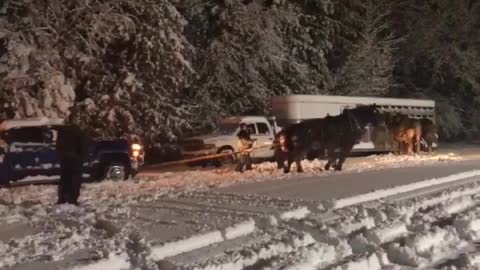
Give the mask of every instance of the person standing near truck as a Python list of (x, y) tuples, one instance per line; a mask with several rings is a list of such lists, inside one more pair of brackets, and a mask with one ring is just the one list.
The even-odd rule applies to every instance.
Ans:
[(78, 197), (80, 196), (80, 192), (82, 180), (82, 175), (83, 163), (88, 152), (89, 139), (85, 133), (78, 127), (73, 125), (68, 125), (57, 128), (56, 149), (59, 157), (61, 174), (60, 177), (60, 181), (58, 185), (58, 199), (57, 204), (68, 203), (78, 205)]
[(243, 172), (244, 165), (246, 170), (252, 170), (252, 163), (250, 155), (251, 151), (253, 148), (255, 141), (251, 139), (250, 135), (250, 131), (249, 131), (247, 126), (245, 123), (241, 123), (240, 126), (240, 130), (237, 134), (238, 140), (238, 148), (240, 152), (237, 161), (236, 171)]

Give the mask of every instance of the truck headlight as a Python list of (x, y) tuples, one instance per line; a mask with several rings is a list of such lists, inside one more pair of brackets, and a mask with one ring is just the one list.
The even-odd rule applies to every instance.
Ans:
[(135, 157), (135, 158), (140, 156), (140, 151), (142, 150), (142, 146), (139, 144), (135, 143), (131, 145), (132, 153), (133, 157)]

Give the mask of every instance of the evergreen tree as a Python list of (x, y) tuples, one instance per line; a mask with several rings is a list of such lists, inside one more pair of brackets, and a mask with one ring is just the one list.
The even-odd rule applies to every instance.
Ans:
[(405, 97), (425, 97), (437, 99), (437, 119), (442, 131), (443, 139), (453, 139), (461, 137), (480, 137), (478, 132), (480, 125), (476, 113), (480, 105), (480, 79), (478, 75), (480, 71), (480, 12), (480, 2), (467, 0), (455, 1), (443, 0), (439, 1), (397, 1), (395, 20), (398, 29), (408, 34), (406, 40), (401, 44), (398, 56), (400, 60), (396, 70), (396, 79), (399, 84), (396, 94)]
[(307, 7), (303, 1), (226, 1), (186, 0), (180, 3), (181, 8), (192, 23), (187, 26), (187, 36), (191, 44), (198, 44), (195, 65), (195, 69), (199, 71), (200, 78), (196, 88), (196, 96), (206, 108), (203, 113), (207, 119), (214, 119), (219, 116), (251, 113), (260, 114), (269, 112), (270, 98), (274, 95), (301, 93), (322, 93), (331, 86), (331, 77), (325, 56), (332, 46), (330, 41), (332, 28), (326, 15), (330, 12), (329, 1), (318, 1)]
[(92, 134), (100, 136), (119, 136), (140, 135), (149, 143), (172, 140), (183, 131), (188, 129), (195, 118), (193, 112), (196, 105), (183, 97), (195, 73), (189, 61), (193, 53), (193, 49), (183, 36), (183, 27), (187, 23), (168, 0), (75, 1), (71, 0), (57, 1), (10, 1), (0, 26), (7, 32), (1, 37), (0, 74), (2, 82), (0, 89), (0, 99), (10, 101), (0, 105), (4, 115), (11, 111), (18, 117), (46, 115), (51, 116), (68, 117), (70, 107), (74, 104), (74, 113), (71, 118), (76, 121)]
[(380, 96), (387, 94), (393, 83), (393, 72), (395, 65), (394, 52), (399, 40), (392, 33), (390, 28), (390, 7), (383, 2), (372, 0), (367, 0), (363, 7), (363, 18), (357, 41), (351, 48), (351, 52), (344, 65), (339, 71), (336, 77), (337, 86), (336, 89), (336, 94), (347, 95)]

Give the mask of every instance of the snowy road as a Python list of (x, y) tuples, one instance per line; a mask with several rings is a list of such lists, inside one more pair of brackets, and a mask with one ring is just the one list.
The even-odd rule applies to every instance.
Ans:
[(383, 189), (394, 186), (407, 184), (427, 179), (441, 177), (469, 170), (480, 169), (480, 160), (470, 160), (466, 161), (445, 162), (433, 164), (423, 165), (419, 167), (413, 167), (391, 168), (383, 170), (366, 171), (360, 172), (352, 171), (342, 174), (337, 174), (333, 172), (323, 175), (309, 176), (305, 177), (300, 174), (294, 179), (287, 181), (280, 181), (273, 183), (268, 181), (264, 182), (243, 183), (216, 189), (216, 191), (220, 192), (242, 194), (250, 194), (270, 196), (292, 199), (315, 200), (324, 200), (349, 196), (356, 194), (369, 192), (375, 189)]
[(136, 181), (83, 184), (79, 207), (55, 205), (55, 186), (26, 186), (0, 190), (0, 269), (26, 270), (31, 269), (113, 269), (144, 269), (148, 270), (181, 269), (202, 270), (285, 269), (431, 269), (435, 266), (469, 269), (480, 265), (480, 256), (476, 247), (480, 237), (480, 172), (477, 159), (456, 153), (439, 153), (434, 155), (412, 157), (385, 155), (349, 160), (344, 172), (322, 172), (323, 161), (305, 162), (306, 173), (284, 175), (271, 163), (257, 164), (254, 171), (241, 174), (228, 169), (183, 171), (175, 172), (144, 172)]

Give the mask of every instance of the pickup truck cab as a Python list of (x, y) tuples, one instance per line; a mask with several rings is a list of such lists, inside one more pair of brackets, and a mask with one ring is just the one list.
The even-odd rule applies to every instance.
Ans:
[[(188, 138), (180, 142), (181, 151), (184, 158), (191, 158), (198, 157), (220, 153), (233, 153), (238, 151), (238, 139), (236, 135), (239, 131), (241, 123), (245, 123), (251, 131), (251, 138), (256, 140), (256, 147), (272, 145), (275, 135), (278, 130), (275, 119), (262, 116), (235, 116), (225, 118), (214, 132), (206, 135)], [(265, 147), (252, 152), (252, 157), (262, 159), (273, 158), (274, 154), (274, 150), (269, 147)]]
[[(59, 157), (56, 151), (56, 141), (59, 127), (65, 127), (62, 119), (32, 118), (30, 119), (11, 120), (3, 121), (0, 125), (0, 185), (7, 185), (17, 181), (24, 181), (28, 182), (59, 179), (60, 171)], [(141, 145), (129, 143), (126, 139), (114, 139), (110, 140), (92, 140), (88, 151), (88, 155), (83, 165), (83, 178), (87, 181), (107, 179), (114, 180), (123, 180), (135, 174), (143, 163), (143, 151)]]

